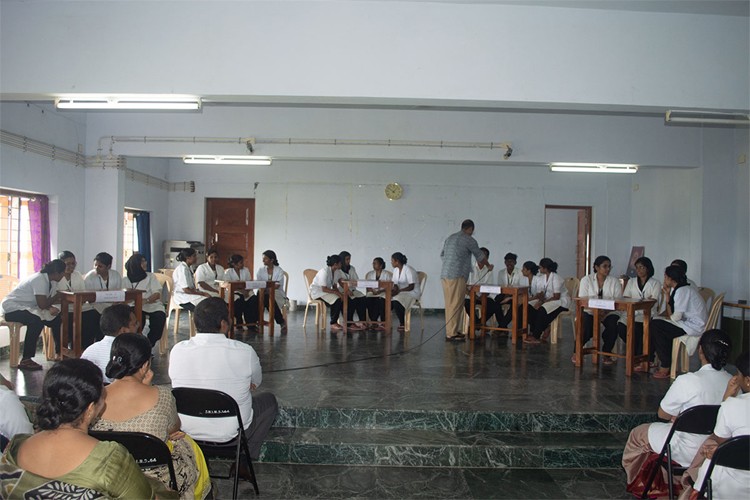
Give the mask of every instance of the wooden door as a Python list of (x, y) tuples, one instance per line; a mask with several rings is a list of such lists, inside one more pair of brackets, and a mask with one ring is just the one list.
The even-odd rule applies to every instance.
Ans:
[(218, 250), (219, 264), (226, 268), (227, 262), (230, 255), (237, 254), (243, 255), (246, 267), (253, 273), (254, 235), (254, 217), (255, 199), (206, 198), (206, 253), (211, 248)]
[(577, 275), (579, 278), (585, 276), (588, 272), (590, 259), (591, 237), (591, 206), (578, 209), (577, 217), (578, 221), (577, 234), (576, 263), (577, 263)]

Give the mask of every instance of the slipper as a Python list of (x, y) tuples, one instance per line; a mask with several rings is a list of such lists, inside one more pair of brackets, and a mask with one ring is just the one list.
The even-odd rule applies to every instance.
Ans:
[(522, 341), (527, 344), (532, 344), (536, 345), (537, 344), (541, 344), (541, 341), (535, 337), (531, 336), (528, 336)]
[(614, 365), (615, 363), (615, 358), (608, 356), (605, 355), (602, 361), (603, 365)]
[(337, 323), (329, 325), (332, 332), (335, 331), (342, 331), (343, 329), (343, 327)]
[(571, 361), (574, 365), (576, 362), (576, 354), (573, 354), (571, 358)]
[(467, 337), (463, 334), (460, 334), (460, 333), (453, 336), (446, 337), (446, 341), (450, 342), (455, 341), (462, 341)]
[(649, 363), (647, 368), (643, 368), (643, 367), (642, 363), (639, 363), (634, 369), (635, 372), (645, 373), (650, 371), (650, 369), (654, 367), (654, 364), (650, 363)]
[(34, 359), (27, 358), (29, 359), (23, 359), (18, 365), (18, 369), (24, 370), (35, 371), (41, 370), (44, 368), (39, 364), (32, 360)]
[(665, 371), (661, 369), (655, 371), (652, 375), (653, 378), (658, 379), (665, 379), (670, 377), (670, 371), (668, 370)]

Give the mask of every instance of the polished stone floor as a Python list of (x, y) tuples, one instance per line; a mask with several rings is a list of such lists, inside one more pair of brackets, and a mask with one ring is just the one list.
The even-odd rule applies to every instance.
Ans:
[[(594, 422), (594, 430), (620, 430), (628, 428), (630, 415), (635, 421), (654, 414), (670, 382), (641, 375), (625, 378), (623, 361), (611, 366), (594, 366), (588, 358), (584, 367), (578, 370), (570, 361), (573, 343), (571, 322), (565, 320), (562, 340), (556, 345), (512, 345), (505, 336), (488, 336), (478, 342), (445, 343), (442, 314), (425, 314), (423, 327), (415, 315), (410, 333), (355, 332), (347, 334), (315, 331), (311, 319), (306, 330), (302, 328), (302, 311), (290, 312), (288, 333), (271, 335), (245, 332), (237, 337), (253, 346), (259, 355), (264, 372), (261, 390), (274, 392), (282, 409), (277, 437), (297, 426), (312, 428), (348, 428), (363, 437), (387, 429), (420, 429), (426, 420), (437, 422), (441, 432), (465, 431), (482, 432), (461, 419), (482, 417), (522, 419), (523, 424), (498, 431), (544, 431), (542, 441), (558, 431), (575, 431)], [(268, 461), (256, 464), (263, 498), (436, 498), (625, 498), (624, 477), (616, 467), (594, 469), (530, 467), (512, 463), (495, 466), (388, 466), (349, 462), (329, 465), (290, 463), (272, 459), (267, 449)], [(21, 396), (39, 397), (44, 372), (22, 372), (10, 369), (6, 358), (0, 361), (0, 372), (14, 383)], [(170, 384), (167, 371), (170, 356), (156, 354), (154, 365), (156, 384)], [(219, 498), (232, 494), (227, 481), (218, 481)], [(241, 482), (241, 497), (252, 496), (250, 486)], [(187, 338), (187, 322), (182, 322), (178, 340)], [(618, 420), (620, 429), (611, 428)]]

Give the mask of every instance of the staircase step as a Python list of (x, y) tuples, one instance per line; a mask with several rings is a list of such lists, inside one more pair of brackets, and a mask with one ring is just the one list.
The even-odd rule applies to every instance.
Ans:
[(619, 467), (627, 433), (595, 432), (508, 432), (486, 431), (482, 432), (402, 429), (341, 429), (300, 427), (296, 428), (274, 428), (264, 444), (260, 461), (281, 463), (429, 467), (464, 467), (563, 468), (608, 468)]

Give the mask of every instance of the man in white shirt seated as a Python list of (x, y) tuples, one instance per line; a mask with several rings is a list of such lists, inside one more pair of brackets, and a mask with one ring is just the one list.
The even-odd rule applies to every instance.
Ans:
[[(262, 372), (258, 356), (252, 347), (244, 343), (225, 337), (230, 327), (229, 312), (226, 304), (221, 298), (209, 297), (197, 304), (194, 313), (194, 322), (198, 333), (192, 338), (175, 345), (170, 354), (169, 372), (173, 388), (186, 387), (218, 390), (228, 394), (237, 402), (245, 428), (251, 460), (258, 460), (262, 443), (269, 431), (278, 413), (278, 406), (275, 396), (270, 393), (253, 393), (262, 382)], [(180, 414), (181, 429), (195, 439), (225, 442), (237, 436), (237, 417), (215, 418), (201, 418)], [(243, 475), (242, 467), (239, 475)]]
[(0, 374), (0, 409), (0, 435), (10, 440), (17, 434), (33, 434), (33, 427), (23, 405), (14, 391), (13, 385)]
[(100, 328), (104, 335), (103, 339), (89, 346), (82, 354), (81, 358), (91, 361), (101, 369), (104, 381), (107, 385), (112, 382), (106, 375), (106, 368), (110, 360), (110, 353), (112, 344), (115, 338), (122, 333), (136, 333), (138, 330), (138, 321), (130, 306), (123, 304), (114, 304), (103, 310), (100, 320)]

